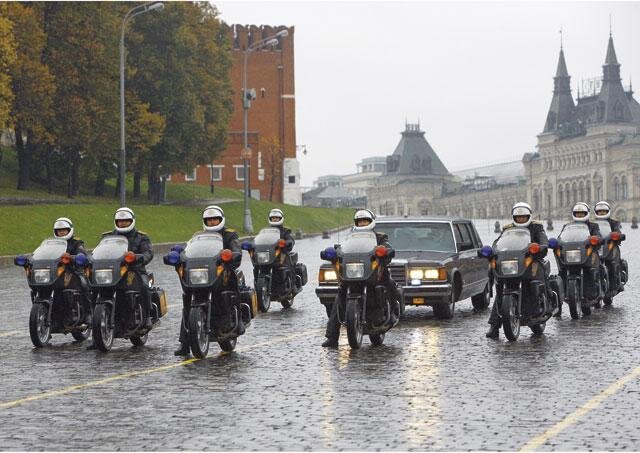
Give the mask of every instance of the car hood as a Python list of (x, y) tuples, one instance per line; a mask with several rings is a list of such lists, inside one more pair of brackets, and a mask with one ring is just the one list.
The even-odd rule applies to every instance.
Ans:
[(419, 261), (440, 262), (444, 262), (452, 258), (457, 253), (452, 252), (424, 251), (396, 251), (394, 262), (401, 262), (405, 261), (410, 262)]

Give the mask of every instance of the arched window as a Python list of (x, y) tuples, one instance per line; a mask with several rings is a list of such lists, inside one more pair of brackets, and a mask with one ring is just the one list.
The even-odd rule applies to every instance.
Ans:
[(621, 199), (625, 200), (626, 199), (628, 198), (628, 188), (626, 176), (622, 176), (621, 181), (621, 188), (620, 190), (621, 194)]
[(620, 186), (619, 181), (617, 177), (615, 177), (613, 181), (613, 199), (615, 200), (619, 200), (620, 198)]
[(557, 206), (560, 207), (564, 206), (564, 190), (562, 185), (559, 185), (558, 187), (557, 198)]
[(570, 184), (568, 183), (566, 183), (565, 188), (565, 206), (570, 206), (572, 201), (571, 197), (571, 193)]

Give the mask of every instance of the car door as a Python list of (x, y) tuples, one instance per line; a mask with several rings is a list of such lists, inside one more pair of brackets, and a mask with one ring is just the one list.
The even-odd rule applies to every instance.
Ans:
[(477, 258), (477, 253), (474, 247), (473, 241), (465, 222), (454, 222), (454, 230), (456, 238), (459, 261), (459, 268), (462, 276), (463, 286), (460, 299), (465, 299), (471, 296), (472, 289), (471, 287), (477, 279), (477, 272), (476, 263), (473, 257)]
[(474, 243), (474, 263), (475, 275), (474, 282), (476, 282), (474, 291), (476, 294), (484, 289), (489, 275), (489, 265), (488, 260), (482, 258), (478, 258), (477, 251), (482, 248), (482, 242), (473, 222), (466, 223)]

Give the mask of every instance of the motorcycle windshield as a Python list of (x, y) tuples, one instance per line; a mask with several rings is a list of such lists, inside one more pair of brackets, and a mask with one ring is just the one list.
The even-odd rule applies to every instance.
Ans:
[(198, 233), (191, 238), (187, 244), (184, 251), (186, 259), (201, 258), (212, 258), (217, 256), (223, 249), (223, 237), (218, 233)]
[(612, 232), (611, 229), (610, 225), (608, 221), (598, 221), (596, 222), (599, 226), (602, 238), (607, 236)]
[(589, 228), (586, 224), (582, 223), (571, 223), (566, 225), (565, 225), (563, 229), (558, 238), (560, 240), (567, 243), (572, 242), (581, 242), (587, 240), (590, 236)]
[(342, 251), (346, 254), (351, 253), (364, 253), (371, 252), (377, 245), (376, 235), (372, 232), (352, 232), (347, 238), (341, 246)]
[(531, 234), (527, 228), (511, 228), (504, 231), (497, 241), (495, 247), (498, 252), (511, 250), (518, 251), (527, 248), (531, 241)]
[(128, 249), (128, 241), (126, 237), (115, 235), (104, 237), (92, 252), (92, 258), (95, 260), (112, 260), (119, 259), (127, 253)]
[(256, 246), (265, 245), (269, 246), (274, 244), (279, 241), (280, 237), (280, 233), (279, 229), (275, 228), (263, 228), (258, 234), (255, 238), (254, 242)]
[(54, 260), (60, 258), (66, 251), (67, 245), (67, 241), (63, 239), (51, 238), (49, 239), (45, 239), (41, 244), (34, 252), (32, 258), (33, 261), (42, 260)]

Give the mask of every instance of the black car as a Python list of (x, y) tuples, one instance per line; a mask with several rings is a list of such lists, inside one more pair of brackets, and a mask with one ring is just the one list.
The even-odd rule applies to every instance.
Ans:
[[(401, 289), (405, 305), (431, 305), (437, 318), (452, 318), (456, 302), (471, 297), (474, 308), (481, 309), (488, 307), (491, 295), (489, 280), (489, 266), (486, 260), (478, 258), (477, 252), (483, 245), (472, 222), (461, 218), (439, 217), (382, 217), (377, 220), (376, 231), (387, 234), (390, 242), (396, 253), (390, 267), (391, 276)], [(319, 284), (316, 293), (329, 314), (338, 289), (337, 274), (330, 264), (322, 264), (319, 271)]]

